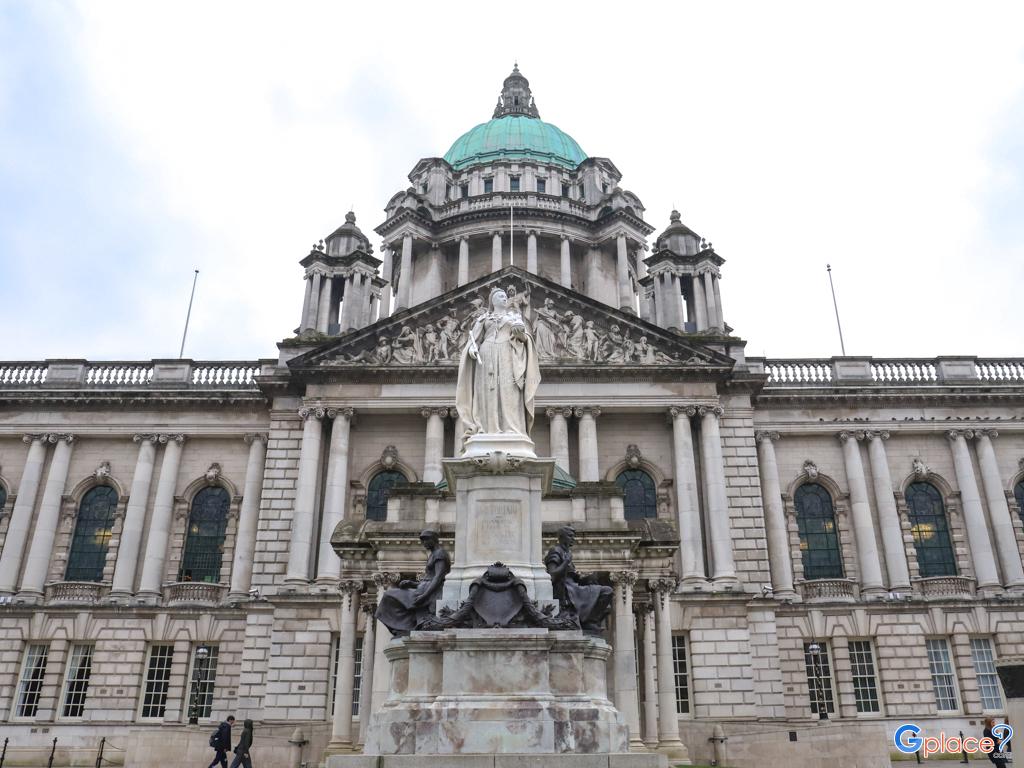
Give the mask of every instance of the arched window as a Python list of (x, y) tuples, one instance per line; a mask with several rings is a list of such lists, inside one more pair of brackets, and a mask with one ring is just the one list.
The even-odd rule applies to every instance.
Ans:
[(3, 485), (0, 485), (0, 511), (2, 511), (6, 503), (7, 497), (7, 492)]
[(957, 571), (944, 505), (941, 494), (935, 486), (926, 482), (913, 482), (907, 488), (905, 493), (908, 509), (908, 516), (914, 541), (920, 576), (924, 577), (956, 575)]
[(648, 473), (639, 469), (626, 469), (616, 477), (616, 484), (624, 490), (624, 508), (626, 520), (653, 518), (657, 516), (657, 501), (654, 481)]
[(178, 577), (180, 581), (197, 581), (213, 583), (219, 583), (230, 498), (228, 491), (222, 487), (205, 487), (196, 494), (192, 502), (182, 559)]
[(118, 500), (118, 492), (111, 486), (98, 486), (89, 490), (84, 496), (79, 506), (74, 533), (72, 538), (65, 575), (65, 581), (85, 581), (98, 582), (102, 581), (109, 542)]
[(366, 503), (366, 520), (385, 521), (387, 516), (387, 505), (388, 493), (392, 487), (399, 483), (403, 483), (407, 480), (404, 474), (396, 470), (384, 470), (375, 475), (370, 481), (368, 488)]
[(798, 487), (794, 494), (794, 498), (804, 573), (804, 578), (808, 580), (818, 579), (843, 578), (843, 569), (832, 497), (823, 486), (813, 483), (807, 483)]

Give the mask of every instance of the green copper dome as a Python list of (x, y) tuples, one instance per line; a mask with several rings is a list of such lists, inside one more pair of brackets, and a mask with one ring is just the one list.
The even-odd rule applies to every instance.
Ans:
[(443, 158), (457, 171), (470, 166), (498, 160), (529, 160), (560, 165), (574, 171), (587, 156), (573, 138), (552, 124), (544, 122), (538, 118), (520, 114), (510, 114), (476, 126), (456, 140)]

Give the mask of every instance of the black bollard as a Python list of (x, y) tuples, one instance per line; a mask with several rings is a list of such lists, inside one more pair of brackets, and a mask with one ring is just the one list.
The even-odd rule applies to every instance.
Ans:
[(57, 737), (54, 737), (50, 755), (48, 761), (47, 768), (52, 768), (55, 756), (55, 752), (56, 746), (58, 740)]
[(105, 745), (105, 737), (102, 737), (100, 743), (95, 765), (95, 768), (102, 768), (103, 756), (104, 749)]
[(3, 767), (5, 761), (6, 753), (7, 745), (8, 747), (9, 738), (5, 738), (4, 740), (2, 753), (0, 753), (0, 768), (4, 768)]
[(964, 734), (960, 730), (959, 735), (962, 747), (962, 753), (961, 751), (962, 758), (960, 762), (963, 764), (968, 764), (968, 756), (963, 746)]

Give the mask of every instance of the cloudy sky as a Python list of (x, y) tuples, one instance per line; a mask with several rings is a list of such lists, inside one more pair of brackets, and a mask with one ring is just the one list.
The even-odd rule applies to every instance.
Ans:
[(464, 130), (489, 118), (501, 83), (516, 58), (532, 85), (542, 117), (572, 134), (588, 154), (611, 157), (659, 230), (673, 207), (725, 257), (723, 288), (726, 319), (748, 342), (748, 355), (827, 356), (839, 353), (825, 264), (832, 263), (849, 355), (1024, 355), (1020, 305), (1024, 295), (1024, 3), (693, 3), (450, 3), (66, 2), (3, 0), (0, 17), (0, 359), (176, 357), (194, 268), (201, 270), (186, 355), (198, 359), (267, 357), (298, 322), (303, 286), (298, 260), (352, 208), (369, 234), (418, 158), (441, 155)]

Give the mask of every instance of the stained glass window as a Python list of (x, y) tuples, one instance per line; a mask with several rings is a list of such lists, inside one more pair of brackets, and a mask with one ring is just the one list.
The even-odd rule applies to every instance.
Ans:
[(825, 488), (815, 483), (808, 483), (798, 487), (794, 496), (804, 574), (804, 578), (808, 580), (843, 577), (843, 569), (834, 509), (831, 496)]
[(109, 486), (98, 486), (89, 490), (83, 498), (79, 507), (75, 528), (71, 543), (65, 575), (66, 581), (85, 581), (102, 582), (109, 542), (118, 500), (117, 490)]
[(389, 490), (397, 484), (406, 482), (406, 476), (397, 470), (385, 470), (375, 475), (370, 481), (367, 494), (366, 507), (366, 520), (385, 521), (387, 516), (387, 499)]
[(620, 473), (616, 479), (616, 484), (624, 490), (624, 508), (626, 520), (657, 517), (657, 501), (654, 481), (648, 473), (639, 469), (629, 469)]
[[(1024, 521), (1024, 478), (1015, 485), (1014, 492), (1015, 497), (1018, 508), (1018, 511)], [(0, 493), (2, 493), (2, 489), (0, 489)]]
[(0, 484), (0, 511), (4, 508), (7, 498), (7, 492), (5, 488)]
[(943, 502), (941, 494), (935, 486), (926, 482), (910, 483), (905, 493), (908, 509), (908, 515), (915, 546), (920, 575), (926, 577), (956, 575), (957, 571)]
[(193, 499), (188, 524), (183, 555), (178, 577), (180, 581), (200, 581), (214, 583), (219, 583), (230, 499), (227, 490), (221, 487), (206, 487), (199, 491)]

